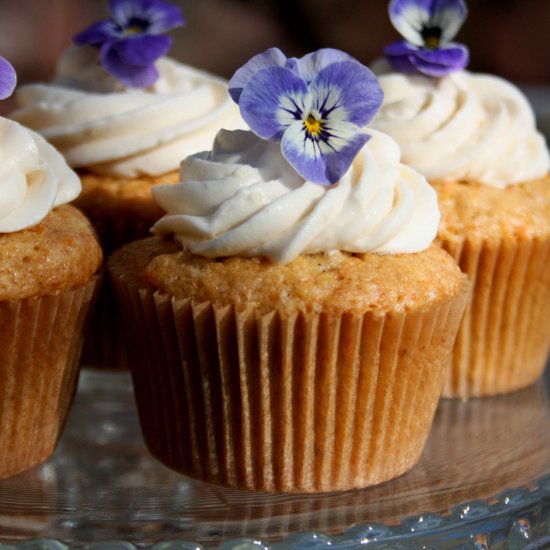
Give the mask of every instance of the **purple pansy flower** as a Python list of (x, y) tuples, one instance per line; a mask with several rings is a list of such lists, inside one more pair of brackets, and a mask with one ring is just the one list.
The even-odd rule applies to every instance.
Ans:
[(0, 99), (5, 99), (11, 95), (15, 87), (17, 78), (16, 77), (16, 73), (12, 65), (8, 61), (1, 57), (0, 58)]
[(159, 0), (109, 0), (110, 18), (95, 23), (74, 37), (76, 45), (91, 45), (99, 48), (101, 63), (105, 69), (129, 87), (146, 87), (152, 85), (159, 76), (154, 63), (170, 49), (172, 39), (162, 34), (176, 27), (184, 24), (180, 9), (170, 3)]
[(238, 103), (243, 118), (253, 132), (263, 139), (281, 142), (282, 153), (292, 166), (305, 178), (316, 183), (327, 185), (337, 182), (349, 168), (357, 153), (370, 137), (362, 129), (374, 116), (382, 103), (383, 93), (374, 74), (367, 68), (345, 53), (331, 49), (323, 49), (299, 59), (293, 58), (287, 59), (279, 49), (272, 48), (254, 57), (234, 74), (229, 83), (229, 94)]
[(467, 66), (469, 59), (469, 51), (464, 45), (452, 42), (467, 16), (467, 8), (464, 0), (391, 0), (389, 7), (389, 15), (394, 26), (405, 39), (390, 45), (384, 49), (384, 53), (391, 64), (398, 70), (402, 72), (418, 72), (433, 77), (440, 77)]

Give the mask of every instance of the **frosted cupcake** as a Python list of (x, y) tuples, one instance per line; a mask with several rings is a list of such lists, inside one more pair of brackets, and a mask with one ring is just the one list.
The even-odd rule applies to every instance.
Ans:
[(418, 462), (432, 420), (449, 356), (467, 297), (466, 280), (448, 254), (431, 244), (440, 218), (435, 193), (422, 176), (399, 162), (399, 149), (391, 137), (363, 130), (381, 102), (381, 92), (371, 72), (344, 53), (325, 49), (300, 59), (288, 59), (275, 48), (252, 59), (231, 80), (231, 91), (253, 132), (221, 130), (211, 151), (191, 156), (182, 162), (180, 185), (156, 187), (153, 196), (167, 213), (154, 227), (156, 236), (124, 246), (110, 258), (109, 267), (135, 351), (132, 373), (142, 428), (148, 448), (163, 463), (187, 475), (223, 485), (264, 491), (317, 492), (365, 487), (398, 476)]
[[(91, 227), (80, 211), (66, 204), (75, 198), (81, 189), (78, 177), (67, 165), (59, 153), (40, 136), (7, 119), (0, 118), (0, 148), (3, 160), (0, 169), (0, 439), (0, 479), (12, 476), (44, 461), (53, 451), (62, 431), (76, 388), (83, 325), (97, 282), (95, 275), (102, 261), (102, 254)], [(6, 75), (13, 74), (12, 68), (0, 59), (0, 95), (8, 96), (13, 86), (5, 86)]]
[[(106, 256), (123, 243), (149, 235), (149, 228), (163, 214), (151, 197), (150, 188), (157, 184), (177, 182), (179, 163), (184, 156), (209, 148), (218, 128), (244, 128), (236, 107), (227, 95), (227, 83), (222, 79), (182, 64), (166, 56), (172, 40), (163, 33), (184, 23), (179, 8), (161, 1), (115, 0), (110, 2), (111, 17), (93, 25), (75, 37), (76, 44), (60, 60), (52, 83), (23, 86), (17, 93), (18, 109), (11, 115), (14, 119), (39, 132), (62, 153), (70, 166), (77, 170), (82, 182), (83, 190), (76, 203), (89, 217), (97, 230)], [(86, 340), (85, 357), (88, 363), (112, 367), (124, 365), (125, 359), (117, 345), (120, 335), (111, 307), (112, 297), (106, 288), (100, 302), (98, 315), (92, 324), (101, 333)]]
[[(533, 111), (524, 96), (515, 86), (497, 77), (463, 71), (468, 60), (467, 49), (450, 42), (467, 13), (463, 1), (448, 2), (427, 12), (418, 1), (391, 2), (390, 13), (395, 25), (409, 41), (390, 46), (386, 51), (387, 57), (399, 72), (378, 66), (380, 82), (385, 94), (384, 103), (372, 126), (389, 134), (400, 144), (403, 161), (425, 175), (438, 193), (442, 219), (437, 240), (457, 261), (462, 269), (474, 282), (473, 300), (466, 312), (454, 351), (453, 368), (449, 373), (443, 389), (444, 396), (464, 398), (505, 393), (529, 385), (543, 373), (550, 341), (550, 198), (549, 155), (544, 138), (536, 129)], [(414, 15), (424, 26), (419, 35), (411, 26), (410, 19)]]

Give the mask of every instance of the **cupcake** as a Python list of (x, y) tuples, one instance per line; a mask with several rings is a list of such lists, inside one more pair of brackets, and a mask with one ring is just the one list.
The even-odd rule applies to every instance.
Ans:
[(463, 398), (500, 394), (523, 388), (539, 378), (545, 366), (550, 340), (550, 198), (549, 155), (544, 138), (536, 129), (534, 114), (525, 97), (515, 86), (498, 77), (467, 72), (464, 68), (468, 60), (467, 49), (449, 41), (466, 15), (466, 7), (462, 1), (455, 0), (431, 11), (418, 7), (423, 30), (420, 35), (413, 30), (408, 19), (418, 1), (391, 2), (390, 13), (395, 25), (411, 43), (397, 43), (387, 48), (386, 55), (397, 71), (381, 64), (376, 68), (386, 97), (372, 126), (392, 136), (400, 144), (403, 161), (425, 175), (437, 192), (442, 216), (437, 242), (452, 255), (474, 284), (472, 301), (466, 312), (455, 346), (452, 367), (445, 382), (443, 396)]
[[(184, 23), (179, 9), (169, 3), (115, 0), (110, 3), (111, 17), (93, 25), (76, 36), (75, 43), (60, 59), (55, 77), (51, 83), (26, 85), (17, 92), (18, 108), (11, 117), (37, 131), (58, 149), (72, 168), (76, 169), (81, 179), (83, 190), (75, 203), (89, 217), (97, 231), (106, 256), (124, 243), (148, 235), (150, 227), (163, 213), (151, 198), (151, 186), (178, 182), (179, 161), (185, 156), (209, 148), (218, 128), (244, 128), (236, 107), (228, 96), (226, 82), (222, 79), (180, 63), (166, 56), (171, 42), (163, 33)], [(85, 345), (84, 358), (89, 365), (113, 367), (125, 366), (126, 358), (118, 343), (120, 339), (119, 323), (112, 307), (113, 298), (109, 288), (104, 288)]]
[[(6, 118), (0, 118), (0, 145), (3, 160), (0, 178), (2, 192), (0, 196), (0, 350), (0, 479), (9, 477), (41, 463), (52, 453), (60, 436), (76, 390), (83, 325), (97, 282), (96, 273), (102, 261), (102, 253), (91, 226), (80, 211), (67, 204), (77, 196), (80, 190), (79, 178), (67, 165), (60, 154), (39, 135)], [(0, 73), (3, 80), (8, 69), (1, 67)], [(2, 81), (0, 92), (6, 88)]]
[(379, 483), (402, 474), (418, 461), (434, 414), (449, 356), (469, 292), (465, 278), (447, 253), (431, 244), (440, 221), (435, 193), (422, 176), (399, 162), (399, 148), (389, 136), (364, 129), (381, 102), (380, 88), (370, 71), (342, 52), (322, 50), (298, 59), (288, 59), (274, 48), (255, 57), (234, 75), (229, 88), (252, 132), (221, 130), (210, 151), (190, 156), (181, 164), (181, 184), (155, 187), (154, 198), (167, 213), (154, 226), (155, 236), (126, 245), (113, 254), (108, 265), (134, 354), (131, 366), (137, 405), (146, 444), (155, 458), (181, 473), (209, 482), (245, 489), (279, 492), (316, 492), (353, 489)]

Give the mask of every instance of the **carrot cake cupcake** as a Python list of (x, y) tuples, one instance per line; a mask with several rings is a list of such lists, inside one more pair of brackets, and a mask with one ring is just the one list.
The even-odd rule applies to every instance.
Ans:
[(324, 49), (299, 59), (289, 59), (273, 48), (255, 57), (231, 79), (230, 90), (253, 132), (220, 130), (211, 151), (192, 155), (181, 163), (181, 184), (155, 187), (154, 198), (167, 213), (154, 226), (156, 236), (121, 247), (110, 259), (109, 268), (135, 351), (132, 372), (138, 408), (147, 447), (161, 462), (189, 476), (229, 486), (266, 491), (314, 492), (352, 489), (386, 481), (410, 469), (419, 459), (434, 413), (451, 350), (468, 295), (468, 285), (453, 260), (441, 249), (432, 245), (440, 218), (435, 193), (420, 174), (400, 163), (399, 146), (388, 136), (365, 128), (383, 99), (377, 81), (369, 70), (342, 52)]
[[(66, 204), (77, 196), (81, 187), (77, 175), (68, 167), (60, 154), (39, 135), (8, 119), (0, 118), (0, 147), (3, 159), (0, 173), (0, 342), (0, 479), (12, 476), (44, 461), (53, 451), (61, 433), (76, 390), (83, 325), (97, 282), (96, 273), (102, 261), (102, 253), (91, 226), (79, 210)], [(11, 93), (15, 79), (12, 67), (0, 58), (0, 93), (4, 98)]]
[[(75, 204), (85, 212), (97, 230), (106, 256), (123, 243), (148, 235), (151, 226), (163, 213), (151, 198), (150, 187), (162, 183), (177, 183), (180, 160), (189, 154), (208, 149), (219, 128), (245, 128), (236, 106), (228, 97), (226, 80), (180, 63), (166, 55), (172, 40), (163, 33), (183, 24), (181, 12), (174, 4), (157, 0), (110, 0), (110, 17), (94, 24), (75, 37), (75, 43), (60, 59), (55, 77), (51, 83), (22, 86), (16, 94), (18, 107), (11, 117), (38, 132), (61, 152), (70, 166), (77, 170), (82, 182), (83, 190)], [(120, 334), (112, 306), (113, 299), (109, 289), (103, 289), (98, 312), (85, 345), (85, 361), (96, 366), (123, 367), (126, 358), (118, 345)]]
[(449, 372), (443, 390), (444, 396), (465, 398), (505, 393), (527, 386), (540, 377), (546, 363), (550, 340), (550, 160), (544, 137), (537, 131), (533, 111), (523, 94), (509, 82), (494, 76), (467, 72), (468, 52), (464, 46), (450, 42), (466, 15), (466, 4), (461, 0), (435, 4), (429, 9), (419, 0), (395, 0), (390, 3), (390, 14), (393, 22), (407, 40), (387, 47), (386, 56), (397, 72), (388, 65), (376, 67), (384, 93), (384, 104), (371, 126), (392, 136), (401, 147), (403, 161), (424, 174), (437, 191), (442, 215), (437, 242), (453, 256), (474, 284), (472, 301), (466, 312), (454, 350), (453, 367)]

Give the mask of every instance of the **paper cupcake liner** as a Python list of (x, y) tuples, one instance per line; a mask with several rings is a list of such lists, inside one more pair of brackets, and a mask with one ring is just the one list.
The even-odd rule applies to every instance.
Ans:
[(102, 281), (98, 292), (98, 296), (85, 331), (81, 362), (83, 366), (114, 370), (128, 370), (130, 361), (123, 334), (123, 321), (116, 305), (116, 301), (109, 278), (105, 277)]
[[(102, 281), (97, 300), (86, 330), (82, 355), (82, 364), (90, 367), (120, 370), (127, 370), (129, 366), (129, 357), (123, 342), (122, 321), (116, 307), (114, 294), (108, 276)], [(105, 259), (114, 251), (125, 244), (144, 237), (150, 236), (150, 229), (155, 220), (150, 219), (141, 219), (135, 216), (131, 217), (99, 217), (92, 212), (88, 213), (98, 235), (104, 254)], [(159, 217), (163, 213), (159, 210)]]
[(121, 178), (96, 175), (85, 170), (79, 170), (83, 190), (74, 202), (87, 216), (97, 232), (106, 258), (115, 250), (125, 244), (144, 237), (150, 236), (150, 228), (165, 213), (154, 201), (150, 191), (154, 186), (162, 184), (175, 184), (179, 182), (179, 170), (176, 166), (174, 171), (155, 177)]
[(155, 222), (151, 220), (145, 220), (137, 218), (126, 218), (123, 217), (114, 219), (110, 218), (95, 219), (91, 218), (94, 227), (98, 234), (99, 239), (106, 258), (117, 249), (126, 244), (135, 240), (150, 236), (150, 229)]
[[(129, 358), (124, 342), (122, 322), (117, 307), (111, 284), (108, 277), (105, 277), (100, 286), (98, 297), (85, 332), (84, 344), (82, 354), (82, 364), (91, 367), (118, 370), (127, 370), (129, 366)], [(150, 235), (149, 230), (152, 224), (139, 219), (131, 220), (122, 218), (118, 220), (104, 219), (94, 222), (94, 226), (97, 232), (106, 258), (113, 251), (127, 243)]]
[(99, 278), (95, 277), (85, 285), (53, 295), (14, 301), (0, 302), (0, 417), (0, 479), (9, 477), (32, 467), (45, 460), (53, 451), (64, 427), (67, 414), (75, 394), (78, 375), (78, 362), (81, 349), (83, 324)]
[(540, 377), (544, 369), (550, 345), (550, 242), (540, 239), (524, 240), (504, 239), (499, 242), (486, 242), (474, 243), (466, 239), (461, 242), (441, 241), (440, 245), (451, 254), (473, 283), (472, 301), (466, 310), (458, 335), (453, 354), (452, 366), (444, 383), (443, 396), (464, 398), (502, 394), (528, 386)]
[(114, 277), (113, 282), (123, 310), (129, 315), (126, 324), (133, 329), (129, 343), (136, 350), (132, 363), (133, 381), (144, 439), (151, 453), (169, 467), (194, 478), (231, 487), (276, 492), (321, 492), (365, 487), (396, 477), (412, 467), (420, 457), (436, 406), (449, 356), (468, 295), (467, 289), (453, 299), (445, 300), (425, 312), (334, 316), (300, 313), (288, 317), (276, 310), (262, 316), (253, 311), (235, 311), (231, 306), (216, 307), (210, 303), (198, 304), (130, 286)]

